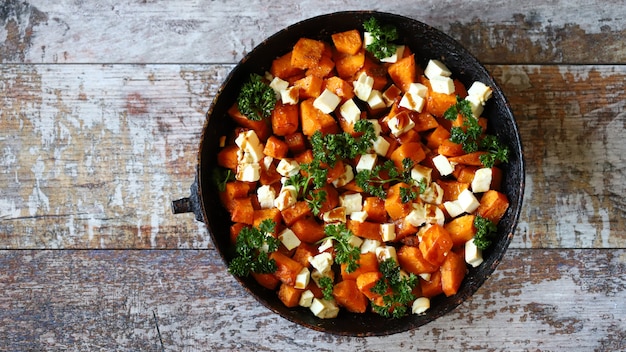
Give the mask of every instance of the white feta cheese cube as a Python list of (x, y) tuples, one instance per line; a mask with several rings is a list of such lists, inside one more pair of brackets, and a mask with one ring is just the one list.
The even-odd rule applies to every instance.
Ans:
[(354, 212), (350, 213), (350, 219), (358, 222), (362, 222), (366, 221), (368, 215), (366, 211), (356, 211), (358, 212)]
[(376, 248), (380, 247), (381, 246), (381, 242), (377, 240), (369, 239), (364, 239), (363, 242), (360, 247), (361, 253), (362, 254), (370, 252), (375, 253), (376, 253)]
[(354, 173), (352, 167), (352, 166), (345, 162), (344, 167), (344, 173), (334, 180), (333, 179), (332, 183), (336, 188), (344, 186), (350, 182), (354, 179)]
[(447, 201), (443, 203), (444, 207), (449, 215), (450, 217), (454, 218), (462, 214), (463, 214), (464, 211), (457, 200), (453, 200), (455, 201)]
[(286, 227), (278, 236), (278, 238), (282, 243), (288, 250), (291, 250), (297, 247), (301, 244), (300, 240), (291, 229), (287, 228)]
[(488, 191), (490, 187), (492, 180), (492, 168), (481, 168), (475, 171), (474, 177), (471, 184), (472, 191), (475, 193), (480, 193)]
[(378, 90), (373, 89), (367, 99), (367, 102), (371, 109), (375, 110), (385, 108), (386, 104), (383, 98), (382, 93)]
[(435, 92), (445, 94), (451, 94), (455, 92), (455, 87), (453, 81), (450, 77), (440, 76), (434, 76), (430, 81), (432, 89)]
[(474, 212), (480, 204), (476, 197), (474, 196), (473, 192), (467, 189), (460, 193), (457, 200), (459, 205), (465, 212), (470, 213)]
[(472, 96), (476, 98), (476, 100), (480, 102), (484, 105), (486, 101), (490, 99), (492, 95), (492, 89), (488, 86), (481, 82), (475, 81), (472, 85), (467, 92), (468, 96)]
[(429, 79), (436, 76), (444, 76), (448, 77), (452, 74), (451, 72), (444, 63), (440, 61), (435, 59), (430, 59), (424, 71), (425, 76)]
[(383, 93), (382, 95), (384, 100), (387, 107), (390, 107), (395, 101), (402, 93), (401, 89), (396, 86), (396, 85), (393, 84), (387, 88)]
[(397, 264), (398, 262), (397, 255), (395, 247), (391, 246), (383, 246), (376, 247), (375, 252), (376, 256), (379, 262), (382, 262), (388, 259), (393, 259)]
[(353, 90), (355, 94), (359, 99), (366, 102), (373, 88), (374, 81), (373, 77), (368, 76), (364, 71), (358, 76), (357, 80), (353, 82)]
[(296, 203), (297, 199), (297, 191), (295, 187), (291, 185), (283, 185), (279, 194), (276, 198), (274, 202), (275, 207), (282, 211)]
[(420, 277), (424, 280), (426, 281), (430, 281), (431, 279), (431, 275), (432, 277), (431, 273), (420, 273), (419, 276)]
[(437, 206), (433, 204), (425, 204), (424, 207), (426, 211), (426, 219), (428, 223), (433, 224), (438, 224), (442, 226), (444, 225), (445, 221), (445, 216), (442, 210)]
[(473, 116), (476, 118), (480, 117), (484, 110), (484, 106), (482, 102), (479, 97), (469, 95), (464, 99), (469, 102), (470, 107), (472, 111)]
[(263, 146), (260, 142), (257, 135), (254, 130), (248, 130), (239, 133), (235, 140), (236, 145), (245, 153), (243, 154), (249, 154), (244, 157), (246, 161), (258, 162), (264, 157), (263, 150)]
[(427, 222), (426, 211), (423, 204), (417, 203), (412, 203), (412, 209), (409, 213), (405, 218), (408, 223), (416, 227), (420, 227)]
[(331, 254), (327, 252), (323, 252), (308, 259), (313, 268), (317, 270), (319, 273), (323, 274), (330, 271), (332, 263), (333, 263), (333, 259)]
[(342, 206), (340, 206), (328, 211), (323, 213), (322, 217), (324, 222), (328, 223), (339, 222), (346, 222), (346, 208)]
[(364, 32), (363, 47), (365, 48), (369, 45), (373, 44), (374, 43), (376, 39), (375, 38), (372, 34), (371, 32)]
[(281, 159), (276, 168), (276, 170), (281, 176), (286, 177), (290, 177), (294, 176), (300, 172), (300, 168), (299, 164), (296, 160), (287, 158), (283, 158), (285, 159)]
[(357, 162), (356, 169), (357, 173), (361, 171), (366, 170), (371, 171), (374, 167), (376, 165), (377, 159), (377, 154), (365, 154), (361, 155), (361, 156), (358, 163)]
[(418, 96), (425, 99), (428, 93), (428, 87), (420, 83), (417, 83), (413, 82), (415, 83), (410, 83), (407, 92), (413, 95)]
[(430, 307), (430, 299), (426, 297), (420, 297), (415, 300), (412, 305), (412, 313), (415, 314), (422, 314), (426, 312)]
[(363, 242), (363, 239), (362, 239), (358, 237), (359, 236), (351, 235), (347, 242), (352, 246), (356, 248), (360, 248)]
[(339, 111), (342, 117), (349, 123), (353, 125), (361, 118), (361, 111), (353, 99), (346, 100), (346, 102), (342, 104)]
[(270, 156), (266, 156), (262, 159), (261, 164), (265, 169), (266, 170), (268, 170), (271, 166), (273, 162), (274, 158)]
[(405, 45), (396, 45), (396, 50), (394, 54), (388, 57), (384, 58), (379, 61), (383, 62), (390, 63), (395, 63), (400, 58), (402, 58), (405, 49)]
[(236, 176), (235, 178), (240, 181), (250, 182), (254, 182), (260, 180), (260, 165), (257, 163), (241, 163), (243, 164), (238, 164)]
[(285, 104), (294, 105), (298, 103), (299, 99), (299, 88), (293, 86), (281, 91), (280, 90), (280, 95), (282, 103)]
[(385, 139), (384, 137), (379, 135), (374, 141), (372, 145), (372, 148), (374, 152), (380, 156), (386, 156), (388, 151), (389, 151), (390, 146), (390, 142)]
[(303, 267), (300, 272), (296, 275), (296, 280), (294, 286), (297, 289), (305, 289), (308, 285), (310, 281), (310, 272), (308, 268), (307, 267)]
[(438, 204), (436, 205), (442, 204), (444, 192), (442, 188), (436, 182), (432, 182), (425, 190), (424, 192), (420, 194), (419, 198), (426, 203), (433, 204)]
[(333, 241), (331, 238), (327, 238), (322, 242), (318, 248), (318, 252), (324, 252), (329, 249), (333, 247)]
[(415, 122), (410, 118), (410, 114), (406, 111), (402, 111), (386, 121), (391, 133), (396, 137), (397, 137), (412, 129), (415, 125)]
[(314, 298), (310, 307), (312, 313), (319, 318), (324, 319), (328, 319), (337, 317), (339, 311), (339, 307), (336, 304), (334, 300), (329, 300)]
[(406, 92), (401, 99), (399, 105), (404, 108), (418, 112), (422, 112), (425, 105), (426, 100), (422, 97), (416, 94), (413, 94), (409, 92)]
[(374, 129), (375, 135), (379, 137), (382, 132), (382, 129), (378, 120), (376, 119), (368, 119), (367, 121), (371, 123)]
[(289, 82), (286, 81), (278, 77), (274, 77), (271, 81), (269, 85), (275, 92), (275, 93), (280, 94), (281, 91), (286, 90), (289, 86)]
[(299, 306), (306, 307), (304, 308), (309, 308), (311, 305), (315, 296), (314, 295), (311, 290), (307, 290), (303, 292), (302, 293), (299, 300)]
[(345, 208), (346, 213), (350, 214), (356, 212), (362, 211), (363, 199), (361, 193), (345, 193), (339, 196), (339, 202), (341, 206)]
[(431, 182), (432, 169), (428, 167), (424, 166), (420, 164), (416, 164), (411, 170), (411, 178), (416, 181), (419, 182), (423, 180), (426, 184), (430, 184)]
[(395, 240), (396, 236), (395, 229), (395, 225), (392, 223), (382, 223), (384, 224), (380, 224), (380, 231), (383, 242), (386, 242)]
[(313, 101), (313, 106), (321, 111), (326, 114), (329, 114), (334, 111), (341, 101), (341, 98), (329, 90), (325, 88), (320, 95)]
[(257, 196), (259, 204), (262, 209), (268, 209), (274, 207), (274, 201), (276, 197), (276, 193), (273, 187), (267, 185), (263, 185), (257, 189)]
[(473, 267), (479, 266), (483, 261), (482, 250), (477, 247), (474, 243), (474, 239), (473, 238), (465, 243), (465, 261)]
[(444, 176), (451, 175), (454, 170), (454, 168), (446, 156), (442, 155), (437, 155), (432, 159), (433, 163), (441, 175)]

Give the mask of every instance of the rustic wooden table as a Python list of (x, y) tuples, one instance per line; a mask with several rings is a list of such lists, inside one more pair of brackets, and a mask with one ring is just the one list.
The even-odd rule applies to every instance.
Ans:
[[(626, 350), (626, 168), (624, 128), (626, 124), (626, 4), (622, 1), (469, 1), (283, 1), (86, 1), (4, 0), (0, 10), (0, 350), (22, 351), (151, 350), (157, 351), (250, 350), (476, 350), (505, 351), (520, 350), (609, 351)], [(521, 219), (512, 244), (495, 273), (473, 297), (450, 314), (416, 330), (385, 337), (353, 338), (325, 334), (294, 325), (259, 305), (227, 273), (203, 224), (195, 221), (192, 214), (172, 215), (170, 201), (189, 195), (204, 115), (219, 85), (240, 58), (269, 35), (290, 24), (315, 15), (347, 9), (371, 9), (401, 14), (433, 25), (460, 41), (485, 64), (508, 95), (521, 131), (527, 165), (526, 190)]]

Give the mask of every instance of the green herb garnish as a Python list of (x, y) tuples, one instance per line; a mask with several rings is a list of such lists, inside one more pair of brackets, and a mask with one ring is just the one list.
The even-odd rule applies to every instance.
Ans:
[(373, 42), (367, 45), (366, 49), (375, 56), (379, 60), (389, 57), (395, 54), (398, 46), (392, 42), (399, 38), (397, 28), (389, 24), (381, 26), (375, 18), (371, 16), (363, 25), (365, 31), (370, 33), (373, 39)]
[(339, 161), (345, 159), (351, 159), (366, 153), (370, 150), (375, 139), (376, 135), (373, 124), (369, 121), (365, 120), (360, 120), (355, 123), (354, 130), (362, 134), (357, 138), (346, 132), (335, 134), (328, 134), (324, 135), (320, 131), (316, 131), (311, 137), (312, 150), (314, 159), (333, 167)]
[(359, 266), (358, 261), (360, 257), (360, 248), (352, 245), (349, 241), (354, 234), (342, 223), (337, 224), (327, 224), (324, 229), (326, 237), (318, 242), (319, 243), (323, 242), (329, 238), (335, 241), (334, 249), (335, 251), (335, 262), (342, 264), (346, 264), (346, 272), (350, 273), (355, 271)]
[[(398, 170), (392, 160), (387, 160), (381, 164), (376, 165), (372, 170), (362, 170), (357, 173), (355, 177), (356, 184), (365, 192), (380, 198), (386, 198), (387, 192), (383, 186), (402, 182), (412, 186), (410, 187), (400, 187), (401, 199), (405, 204), (416, 199), (419, 193), (423, 193), (427, 186), (425, 180), (417, 182), (411, 177), (411, 173), (414, 163), (410, 158), (405, 158), (402, 162), (402, 169)], [(414, 184), (418, 186), (417, 190), (413, 189)]]
[(249, 81), (243, 85), (237, 99), (238, 107), (239, 111), (250, 120), (259, 121), (270, 117), (277, 101), (276, 93), (274, 91), (269, 85), (265, 83), (260, 75), (251, 73)]
[(315, 160), (308, 164), (300, 164), (300, 169), (303, 170), (305, 175), (299, 173), (287, 179), (285, 185), (293, 185), (296, 189), (299, 199), (306, 201), (313, 214), (317, 216), (321, 210), (322, 205), (326, 199), (326, 193), (324, 190), (320, 190), (326, 183), (328, 171), (327, 169), (321, 168), (319, 161)]
[(492, 243), (496, 233), (497, 233), (497, 228), (495, 224), (491, 221), (476, 214), (474, 221), (474, 226), (477, 230), (475, 235), (473, 241), (477, 248), (484, 250), (488, 248)]
[(274, 232), (276, 224), (272, 220), (266, 219), (259, 224), (259, 227), (244, 227), (237, 236), (235, 247), (236, 255), (234, 259), (230, 262), (228, 270), (234, 275), (242, 277), (247, 276), (250, 272), (259, 273), (274, 273), (277, 269), (276, 261), (270, 259), (268, 254), (277, 250), (279, 246), (279, 240), (270, 234)]
[(389, 258), (380, 263), (379, 269), (383, 275), (381, 279), (377, 281), (375, 285), (370, 291), (382, 295), (382, 305), (372, 304), (373, 310), (377, 313), (385, 317), (399, 318), (407, 314), (408, 310), (408, 305), (416, 299), (415, 295), (412, 292), (418, 281), (418, 277), (413, 274), (402, 274), (398, 264), (393, 258)]
[(324, 276), (319, 279), (319, 285), (322, 290), (323, 296), (324, 299), (329, 300), (333, 299), (333, 281), (330, 277), (326, 276)]
[(217, 167), (212, 170), (212, 178), (213, 182), (217, 187), (220, 192), (225, 191), (226, 183), (235, 180), (235, 175), (232, 170), (220, 167)]

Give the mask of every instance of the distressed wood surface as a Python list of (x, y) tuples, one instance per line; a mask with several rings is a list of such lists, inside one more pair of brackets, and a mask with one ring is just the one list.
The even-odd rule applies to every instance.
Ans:
[[(410, 1), (193, 1), (81, 1), (7, 0), (0, 3), (0, 351), (99, 351), (308, 350), (349, 351), (411, 350), (550, 351), (626, 351), (626, 284), (623, 274), (626, 268), (626, 145), (623, 136), (626, 125), (626, 4), (622, 1)], [(448, 315), (417, 330), (385, 337), (353, 338), (328, 335), (294, 325), (260, 306), (227, 274), (203, 224), (196, 222), (191, 214), (172, 215), (170, 201), (189, 195), (204, 116), (216, 91), (238, 60), (266, 37), (299, 20), (330, 12), (357, 9), (387, 11), (418, 19), (450, 34), (479, 58), (499, 82), (511, 104), (521, 132), (526, 161), (526, 192), (519, 226), (504, 260), (483, 287), (469, 300)]]
[(0, 341), (8, 341), (15, 350), (109, 351), (114, 350), (150, 351), (294, 351), (447, 351), (620, 351), (626, 349), (626, 279), (622, 274), (626, 269), (626, 252), (622, 250), (583, 249), (579, 250), (511, 250), (494, 274), (476, 294), (449, 314), (416, 330), (385, 337), (357, 338), (329, 335), (298, 326), (272, 313), (247, 296), (234, 279), (226, 274), (218, 256), (213, 250), (123, 251), (0, 251), (0, 266), (6, 269), (0, 275), (3, 293), (0, 297)]

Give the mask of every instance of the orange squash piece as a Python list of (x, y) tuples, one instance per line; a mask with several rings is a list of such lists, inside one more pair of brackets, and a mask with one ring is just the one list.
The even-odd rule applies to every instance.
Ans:
[(258, 273), (250, 272), (251, 276), (262, 286), (266, 288), (271, 290), (275, 290), (278, 285), (280, 284), (280, 280), (273, 274), (269, 273)]
[(367, 272), (379, 271), (378, 260), (374, 252), (368, 252), (366, 253), (362, 253), (357, 261), (358, 265), (357, 269), (355, 271), (348, 273), (346, 270), (348, 264), (341, 264), (341, 275), (343, 280), (355, 280), (361, 274)]
[(250, 120), (244, 115), (240, 111), (235, 103), (227, 112), (234, 122), (243, 127), (254, 130), (258, 137), (261, 141), (265, 141), (272, 133), (271, 127), (266, 119), (259, 121)]
[(292, 224), (291, 229), (300, 240), (304, 242), (312, 244), (324, 238), (325, 234), (323, 225), (317, 222), (315, 218), (311, 217), (305, 217), (296, 221)]
[(239, 149), (237, 145), (228, 145), (221, 149), (218, 153), (217, 159), (218, 165), (235, 171), (238, 165), (238, 151)]
[(307, 38), (300, 38), (296, 43), (293, 48), (291, 56), (291, 66), (302, 69), (307, 69), (315, 66), (320, 61), (325, 50), (325, 46), (324, 42)]
[(270, 73), (274, 76), (284, 79), (301, 74), (302, 73), (302, 69), (293, 66), (291, 63), (292, 52), (291, 51), (273, 60), (270, 70)]
[(453, 219), (444, 225), (444, 227), (448, 232), (452, 240), (454, 246), (461, 246), (473, 238), (477, 231), (473, 223), (474, 223), (475, 215), (470, 214), (466, 214)]
[(273, 133), (278, 136), (285, 136), (297, 132), (299, 125), (299, 109), (297, 104), (292, 105), (290, 104), (283, 104), (280, 102), (278, 102), (275, 107), (271, 115), (271, 124)]
[(273, 252), (268, 256), (275, 261), (278, 269), (274, 272), (274, 276), (275, 276), (283, 283), (291, 286), (295, 285), (297, 275), (299, 274), (303, 267), (303, 265), (287, 256), (279, 252)]
[(231, 201), (232, 206), (231, 215), (231, 221), (236, 222), (240, 222), (246, 224), (252, 225), (254, 222), (254, 208), (252, 204), (252, 200), (249, 196), (245, 198), (236, 198)]
[(388, 68), (388, 73), (395, 85), (400, 88), (403, 92), (407, 92), (409, 88), (410, 84), (416, 82), (416, 64), (414, 54), (403, 58), (391, 64)]
[(441, 274), (442, 290), (445, 295), (449, 297), (457, 293), (460, 286), (465, 276), (467, 269), (465, 261), (462, 255), (460, 255), (454, 252), (449, 252), (440, 268)]
[(330, 133), (337, 133), (339, 129), (337, 122), (332, 116), (321, 111), (313, 106), (314, 99), (308, 99), (300, 103), (300, 112), (302, 131), (305, 136), (312, 136), (316, 131), (320, 131), (325, 134)]
[(416, 165), (420, 163), (426, 156), (423, 148), (421, 142), (409, 142), (399, 146), (393, 151), (391, 155), (391, 159), (399, 170), (403, 170), (403, 160), (407, 158), (413, 161), (413, 164)]
[(443, 125), (439, 125), (428, 135), (426, 137), (426, 143), (427, 147), (433, 150), (437, 150), (439, 146), (443, 143), (444, 140), (450, 138), (450, 132)]
[(484, 218), (488, 219), (496, 224), (501, 220), (509, 206), (509, 201), (505, 194), (494, 190), (489, 190), (483, 194), (480, 200), (480, 204), (475, 213)]
[(311, 210), (307, 202), (303, 201), (298, 201), (293, 205), (285, 209), (281, 212), (283, 220), (287, 226), (291, 226), (295, 222), (300, 219), (305, 217), (311, 215)]
[(425, 260), (434, 265), (440, 266), (453, 247), (453, 243), (449, 234), (445, 228), (438, 224), (432, 224), (422, 235), (422, 239), (419, 245), (419, 248)]
[(353, 79), (355, 75), (363, 66), (365, 62), (365, 49), (361, 49), (355, 54), (351, 55), (338, 52), (334, 53), (335, 68), (339, 77), (345, 80)]
[(431, 298), (439, 295), (443, 293), (442, 287), (441, 272), (439, 269), (431, 274), (430, 280), (424, 280), (420, 278), (420, 285), (423, 298), (424, 297)]
[(363, 238), (375, 240), (382, 241), (380, 230), (380, 224), (378, 223), (367, 221), (360, 222), (355, 220), (348, 220), (347, 224), (347, 228), (351, 231), (357, 236)]
[(361, 274), (357, 277), (356, 282), (358, 288), (367, 298), (371, 300), (381, 296), (380, 294), (372, 292), (371, 289), (375, 286), (377, 281), (383, 277), (381, 272), (377, 271), (367, 272)]
[(430, 273), (434, 272), (439, 269), (439, 266), (431, 264), (431, 263), (425, 260), (419, 248), (417, 247), (404, 245), (398, 250), (397, 254), (399, 263), (402, 269), (406, 271), (417, 275), (425, 273)]
[(333, 290), (333, 296), (338, 305), (343, 307), (347, 310), (354, 313), (363, 313), (366, 311), (369, 301), (367, 297), (359, 290), (355, 280), (344, 280), (334, 285)]
[(337, 51), (350, 55), (354, 55), (362, 48), (363, 44), (360, 32), (355, 29), (347, 31), (332, 34), (331, 37), (333, 43)]
[(312, 75), (308, 75), (294, 82), (293, 86), (297, 88), (299, 93), (299, 99), (302, 100), (312, 98), (317, 98), (321, 93), (324, 80), (320, 77)]
[(293, 286), (282, 283), (278, 291), (278, 297), (285, 306), (291, 308), (298, 306), (301, 295), (303, 291), (298, 289)]
[(382, 223), (387, 220), (387, 213), (385, 209), (385, 204), (384, 200), (378, 197), (372, 197), (365, 197), (363, 205), (363, 210), (368, 214), (367, 218), (374, 222)]
[(401, 193), (400, 188), (407, 188), (411, 187), (407, 184), (402, 182), (399, 182), (389, 188), (387, 192), (387, 196), (385, 200), (385, 208), (390, 218), (394, 220), (404, 218), (409, 214), (412, 209), (411, 203), (403, 203), (401, 197)]
[(475, 166), (482, 166), (482, 162), (480, 160), (480, 156), (481, 156), (488, 153), (485, 151), (475, 151), (477, 152), (473, 152), (458, 156), (456, 156), (448, 158), (449, 161), (452, 162), (459, 164)]
[(287, 143), (277, 137), (273, 135), (268, 138), (263, 151), (264, 155), (270, 156), (274, 158), (281, 159), (285, 157), (289, 151), (289, 147)]

